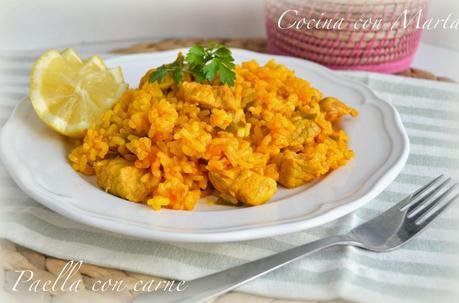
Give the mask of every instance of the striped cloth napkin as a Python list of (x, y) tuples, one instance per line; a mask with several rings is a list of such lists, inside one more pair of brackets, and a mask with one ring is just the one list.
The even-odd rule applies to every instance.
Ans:
[[(97, 230), (69, 220), (43, 207), (29, 198), (19, 189), (0, 164), (0, 203), (2, 218), (0, 222), (0, 236), (22, 245), (52, 256), (67, 259), (81, 259), (89, 263), (178, 279), (191, 279), (281, 251), (329, 235), (348, 230), (352, 227), (375, 216), (438, 174), (443, 173), (457, 178), (459, 174), (459, 85), (360, 72), (343, 72), (339, 74), (365, 83), (376, 91), (378, 95), (394, 104), (400, 113), (411, 139), (411, 154), (406, 166), (394, 182), (378, 197), (357, 211), (329, 224), (294, 234), (243, 242), (215, 244), (197, 244), (163, 243), (131, 239)], [(272, 297), (296, 299), (317, 299), (324, 300), (338, 298), (360, 302), (456, 302), (459, 297), (459, 203), (455, 203), (431, 227), (403, 248), (387, 253), (377, 254), (350, 247), (332, 248), (299, 261), (240, 287), (240, 291)], [(28, 74), (36, 53), (0, 54), (0, 125), (4, 124), (14, 107), (27, 94)]]

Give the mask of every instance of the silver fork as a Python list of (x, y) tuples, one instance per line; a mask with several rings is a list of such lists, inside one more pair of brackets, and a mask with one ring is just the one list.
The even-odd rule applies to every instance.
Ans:
[(397, 248), (406, 243), (427, 226), (449, 205), (457, 198), (459, 194), (453, 195), (446, 203), (442, 204), (450, 195), (457, 185), (450, 177), (446, 179), (441, 175), (405, 198), (397, 204), (375, 218), (356, 227), (346, 234), (332, 236), (302, 245), (255, 261), (244, 264), (187, 282), (187, 288), (179, 292), (158, 291), (153, 293), (145, 293), (138, 295), (134, 302), (139, 303), (144, 302), (167, 303), (177, 302), (186, 303), (193, 303), (200, 302), (226, 292), (254, 279), (303, 257), (328, 247), (339, 245), (351, 245), (375, 252), (386, 252)]

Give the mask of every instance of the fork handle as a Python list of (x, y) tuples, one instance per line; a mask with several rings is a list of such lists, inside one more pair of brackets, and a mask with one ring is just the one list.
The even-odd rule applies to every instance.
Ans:
[(165, 291), (140, 294), (134, 301), (136, 303), (145, 303), (149, 302), (162, 303), (194, 303), (202, 301), (226, 292), (254, 279), (292, 262), (322, 249), (337, 245), (349, 245), (355, 243), (348, 235), (343, 235), (339, 236), (333, 236), (314, 241), (267, 257), (237, 266), (206, 276), (190, 281), (186, 284), (188, 287), (182, 291), (168, 292)]

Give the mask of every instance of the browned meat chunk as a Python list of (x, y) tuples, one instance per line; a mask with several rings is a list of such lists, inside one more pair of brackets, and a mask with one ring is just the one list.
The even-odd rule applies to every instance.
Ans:
[(350, 107), (349, 107), (342, 102), (335, 98), (331, 97), (326, 97), (328, 98), (321, 99), (319, 103), (321, 111), (325, 112), (325, 118), (331, 122), (335, 122), (336, 121), (343, 116), (348, 115), (348, 114), (354, 117), (358, 115), (358, 112), (354, 109)]
[(140, 180), (144, 173), (141, 169), (137, 168), (130, 162), (122, 158), (116, 158), (101, 161), (95, 164), (95, 169), (97, 180), (97, 184), (106, 191), (110, 192), (112, 194), (131, 201), (138, 202), (145, 200), (149, 192), (146, 186)]
[(290, 145), (297, 145), (302, 144), (305, 142), (311, 142), (319, 133), (320, 135), (321, 130), (320, 126), (315, 122), (311, 120), (305, 119), (298, 119), (293, 122), (296, 128), (294, 132), (292, 133)]
[(279, 177), (278, 182), (287, 188), (294, 188), (302, 185), (313, 180), (316, 176), (316, 171), (309, 161), (302, 155), (294, 152), (288, 151), (284, 151), (278, 161)]
[(227, 201), (236, 204), (240, 202), (250, 205), (257, 205), (262, 204), (270, 200), (276, 191), (277, 187), (276, 181), (268, 177), (256, 173), (249, 170), (243, 170), (233, 179), (222, 176), (214, 172), (209, 173), (209, 179), (222, 198)]
[(240, 108), (240, 100), (234, 96), (233, 92), (229, 87), (225, 86), (213, 86), (206, 84), (202, 84), (194, 82), (183, 82), (182, 85), (183, 94), (185, 101), (193, 103), (197, 103), (201, 106), (207, 108), (221, 108), (232, 111), (236, 110)]

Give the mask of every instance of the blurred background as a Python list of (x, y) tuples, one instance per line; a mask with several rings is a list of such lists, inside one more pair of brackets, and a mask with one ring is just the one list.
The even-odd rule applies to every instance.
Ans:
[[(48, 0), (0, 0), (0, 51), (36, 50), (44, 48), (96, 44), (95, 51), (100, 51), (100, 45), (106, 45), (106, 48), (115, 47), (119, 44), (125, 45), (131, 42), (151, 41), (163, 38), (188, 37), (206, 38), (217, 37), (260, 37), (265, 36), (263, 0), (133, 0), (86, 0), (70, 1)], [(450, 68), (452, 59), (459, 53), (459, 30), (452, 30), (437, 29), (423, 32), (422, 45), (414, 61), (414, 65), (424, 64), (423, 68), (434, 72), (441, 70), (445, 76), (453, 77), (459, 79), (457, 68)], [(432, 0), (430, 8), (430, 16), (436, 19), (445, 18), (450, 12), (457, 19), (459, 15), (459, 0)]]

